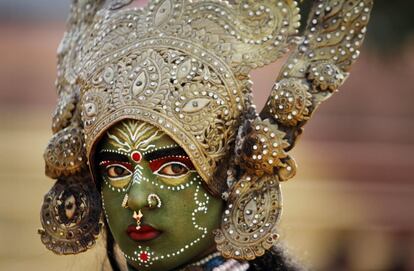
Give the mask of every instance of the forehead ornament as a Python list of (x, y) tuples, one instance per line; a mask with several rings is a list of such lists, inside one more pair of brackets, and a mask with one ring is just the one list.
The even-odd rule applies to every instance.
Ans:
[(132, 160), (137, 163), (139, 163), (141, 161), (142, 157), (142, 156), (141, 152), (134, 150), (136, 151), (131, 152), (131, 156), (130, 154)]

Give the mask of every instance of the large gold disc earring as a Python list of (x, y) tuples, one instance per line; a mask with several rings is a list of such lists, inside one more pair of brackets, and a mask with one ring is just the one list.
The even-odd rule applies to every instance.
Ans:
[(41, 221), (43, 228), (38, 230), (43, 244), (50, 250), (57, 254), (76, 254), (85, 251), (93, 246), (101, 228), (100, 221), (101, 210), (100, 197), (92, 180), (88, 177), (78, 177), (73, 176), (60, 179), (59, 178), (50, 191), (45, 195), (43, 205), (41, 211)]

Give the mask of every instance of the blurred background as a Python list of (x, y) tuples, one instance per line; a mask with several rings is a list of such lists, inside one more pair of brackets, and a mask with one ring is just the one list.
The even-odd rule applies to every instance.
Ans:
[[(412, 17), (414, 2), (405, 0), (394, 1), (376, 0), (366, 42), (359, 60), (353, 68), (351, 76), (337, 94), (322, 106), (307, 125), (304, 134), (293, 153), (299, 165), (298, 175), (292, 180), (283, 184), (285, 209), (281, 224), (281, 235), (290, 252), (305, 265), (317, 270), (414, 270), (414, 184), (413, 180), (414, 160), (414, 21)], [(0, 270), (101, 270), (103, 246), (99, 243), (96, 249), (78, 256), (57, 257), (43, 247), (37, 234), (40, 207), (44, 196), (54, 182), (45, 177), (42, 158), (43, 150), (51, 136), (51, 117), (56, 101), (54, 85), (56, 60), (55, 53), (65, 28), (65, 22), (69, 8), (69, 0), (38, 0), (34, 1), (0, 0)], [(273, 65), (254, 72), (255, 98), (259, 108), (264, 104), (282, 61)], [(307, 7), (311, 0), (302, 3)]]

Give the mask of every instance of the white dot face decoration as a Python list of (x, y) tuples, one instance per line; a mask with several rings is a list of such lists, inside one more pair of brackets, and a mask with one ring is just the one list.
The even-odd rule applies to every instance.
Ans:
[(102, 184), (101, 194), (104, 212), (110, 229), (113, 235), (129, 265), (140, 270), (168, 270), (192, 260), (214, 246), (213, 230), (219, 227), (222, 210), (222, 200), (212, 196), (204, 188), (200, 177), (185, 152), (168, 136), (153, 126), (142, 122), (131, 120), (123, 120), (108, 130), (97, 149), (96, 159)]

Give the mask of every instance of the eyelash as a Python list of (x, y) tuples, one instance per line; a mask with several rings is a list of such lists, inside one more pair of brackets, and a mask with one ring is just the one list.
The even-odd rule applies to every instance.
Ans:
[(149, 162), (150, 169), (155, 173), (158, 172), (161, 167), (166, 165), (167, 163), (176, 162), (182, 163), (185, 166), (190, 170), (194, 170), (195, 169), (194, 166), (189, 158), (190, 157), (178, 156), (170, 156), (168, 157), (160, 158)]
[(186, 165), (180, 162), (174, 161), (170, 162), (168, 162), (162, 165), (162, 167), (161, 167), (157, 170), (153, 172), (155, 174), (159, 176), (162, 176), (171, 178), (175, 178), (180, 176), (182, 175), (176, 176), (171, 176), (160, 173), (160, 170), (163, 169), (168, 166), (174, 164), (178, 164), (184, 167), (188, 170), (190, 170)]
[(132, 172), (133, 171), (133, 167), (131, 163), (127, 162), (110, 161), (103, 161), (99, 163), (99, 167), (100, 166), (105, 169), (107, 169), (109, 166), (118, 165), (124, 166), (125, 168)]
[[(170, 156), (166, 157), (160, 158), (150, 161), (149, 162), (149, 166), (152, 172), (158, 172), (161, 167), (164, 166), (168, 163), (173, 162), (179, 162), (186, 166), (189, 170), (193, 170), (195, 169), (189, 157), (183, 156)], [(115, 165), (121, 165), (123, 166), (127, 169), (132, 172), (134, 171), (132, 164), (128, 162), (114, 161), (103, 161), (98, 164), (105, 170), (110, 166)]]

